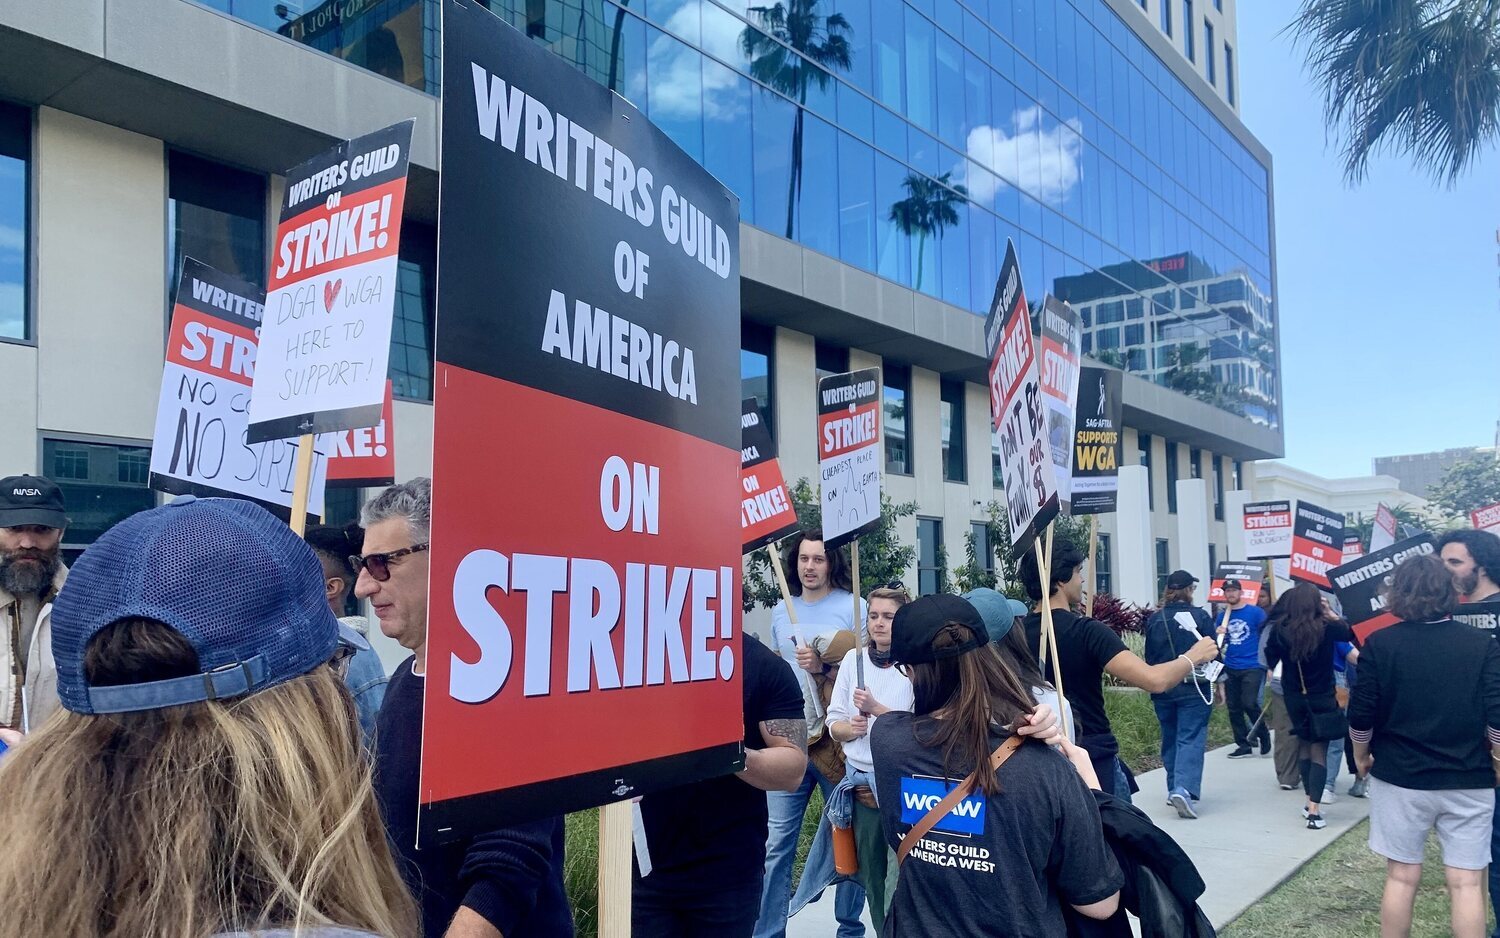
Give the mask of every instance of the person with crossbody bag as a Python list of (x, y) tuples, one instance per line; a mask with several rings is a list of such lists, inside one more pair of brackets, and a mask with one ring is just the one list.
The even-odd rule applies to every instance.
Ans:
[(912, 679), (914, 711), (885, 713), (871, 730), (871, 746), (883, 831), (902, 866), (883, 932), (887, 936), (928, 934), (1065, 936), (1064, 902), (1089, 918), (1106, 919), (1118, 909), (1124, 877), (1105, 840), (1096, 802), (1089, 789), (1099, 785), (1087, 753), (1054, 733), (1050, 739), (1066, 757), (1037, 741), (1031, 693), (993, 650), (978, 610), (958, 596), (926, 596), (901, 608), (892, 626), (891, 659)]
[(1354, 640), (1349, 625), (1331, 612), (1315, 585), (1303, 581), (1284, 593), (1274, 605), (1269, 616), (1270, 633), (1264, 650), (1267, 663), (1273, 669), (1283, 661), (1282, 680), (1286, 710), (1299, 744), (1299, 765), (1307, 802), (1302, 814), (1309, 829), (1320, 830), (1327, 827), (1320, 810), (1327, 779), (1327, 751), (1330, 740), (1343, 739), (1348, 726), (1337, 702), (1333, 664), (1335, 644)]

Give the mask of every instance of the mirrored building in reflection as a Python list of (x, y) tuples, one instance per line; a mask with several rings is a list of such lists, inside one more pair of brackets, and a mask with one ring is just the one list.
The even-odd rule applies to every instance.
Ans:
[[(1240, 119), (1235, 0), (474, 0), (632, 104), (741, 197), (742, 378), (776, 436), (789, 478), (815, 478), (814, 383), (819, 374), (878, 365), (884, 373), (887, 492), (918, 507), (899, 532), (919, 553), (908, 580), (926, 591), (953, 585), (995, 562), (984, 524), (996, 499), (982, 325), (1008, 241), (1015, 244), (1032, 302), (1053, 291), (1082, 312), (1089, 359), (1125, 371), (1125, 465), (1145, 471), (1140, 519), (1105, 518), (1095, 586), (1146, 602), (1169, 570), (1184, 565), (1201, 576), (1230, 550), (1231, 493), (1248, 488), (1253, 461), (1282, 454), (1272, 157)], [(120, 458), (150, 444), (170, 291), (182, 255), (262, 284), (285, 170), (336, 140), (416, 117), (391, 353), (399, 474), (430, 470), (441, 23), (439, 0), (70, 0), (0, 4), (0, 387), (9, 403), (0, 428), (9, 471), (42, 471), (96, 500), (100, 525), (153, 498)], [(359, 499), (348, 495), (333, 515), (350, 518)], [(94, 524), (73, 532), (72, 550), (85, 546)], [(110, 374), (107, 387), (80, 374)]]

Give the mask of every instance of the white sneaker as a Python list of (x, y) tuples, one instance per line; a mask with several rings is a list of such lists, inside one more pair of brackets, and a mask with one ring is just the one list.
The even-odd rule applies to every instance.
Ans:
[(1331, 788), (1325, 789), (1321, 804), (1331, 804), (1337, 802), (1337, 797), (1335, 791)]

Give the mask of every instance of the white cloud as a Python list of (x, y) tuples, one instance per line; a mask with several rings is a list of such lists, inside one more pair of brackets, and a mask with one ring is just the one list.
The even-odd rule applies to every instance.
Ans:
[(0, 335), (8, 337), (16, 337), (21, 335), (24, 329), (25, 312), (23, 287), (19, 284), (11, 283), (0, 283)]
[[(1034, 106), (1016, 111), (1011, 118), (1012, 131), (989, 125), (977, 127), (968, 134), (966, 152), (969, 157), (984, 166), (1008, 173), (1014, 168), (1020, 189), (1038, 200), (1049, 203), (1060, 202), (1081, 180), (1082, 126), (1078, 119), (1044, 128), (1041, 122), (1041, 108)], [(969, 182), (971, 198), (982, 203), (989, 202), (1006, 181), (987, 175)]]
[[(660, 35), (651, 44), (649, 66), (652, 71), (650, 110), (653, 117), (666, 120), (697, 117), (701, 106), (703, 117), (709, 120), (747, 119), (734, 95), (725, 93), (733, 90), (739, 80), (732, 71), (715, 63), (704, 63), (698, 52), (666, 35)], [(740, 34), (744, 25), (717, 10), (705, 10), (701, 31), (702, 48), (725, 62), (738, 61)], [(674, 12), (665, 25), (668, 30), (690, 36), (699, 33), (699, 3), (688, 3)]]
[(0, 224), (0, 252), (19, 252), (24, 250), (25, 244), (25, 236), (23, 231), (18, 227)]

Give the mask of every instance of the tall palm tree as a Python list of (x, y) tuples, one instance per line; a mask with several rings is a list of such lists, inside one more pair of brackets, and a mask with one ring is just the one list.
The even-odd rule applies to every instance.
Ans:
[(851, 65), (851, 50), (848, 42), (849, 22), (839, 13), (824, 15), (819, 11), (820, 0), (788, 0), (769, 6), (750, 6), (746, 13), (760, 26), (743, 29), (741, 36), (741, 50), (751, 61), (751, 75), (760, 82), (797, 102), (792, 139), (792, 170), (789, 182), (786, 233), (788, 239), (793, 237), (796, 204), (802, 177), (804, 109), (809, 88), (814, 85), (825, 91), (831, 80), (830, 69), (848, 70)]
[(889, 217), (906, 236), (918, 236), (918, 264), (914, 288), (920, 290), (922, 280), (925, 239), (930, 235), (940, 240), (944, 228), (958, 224), (959, 218), (955, 206), (967, 203), (967, 190), (965, 186), (951, 182), (951, 172), (947, 172), (934, 179), (915, 173), (908, 175), (903, 182), (909, 196), (891, 205)]
[(1367, 175), (1370, 156), (1385, 150), (1407, 156), (1438, 180), (1451, 186), (1484, 149), (1500, 138), (1500, 0), (1304, 0), (1288, 30), (1306, 51), (1306, 65), (1324, 96), (1325, 115), (1333, 137), (1341, 140), (1346, 180), (1356, 184)]

